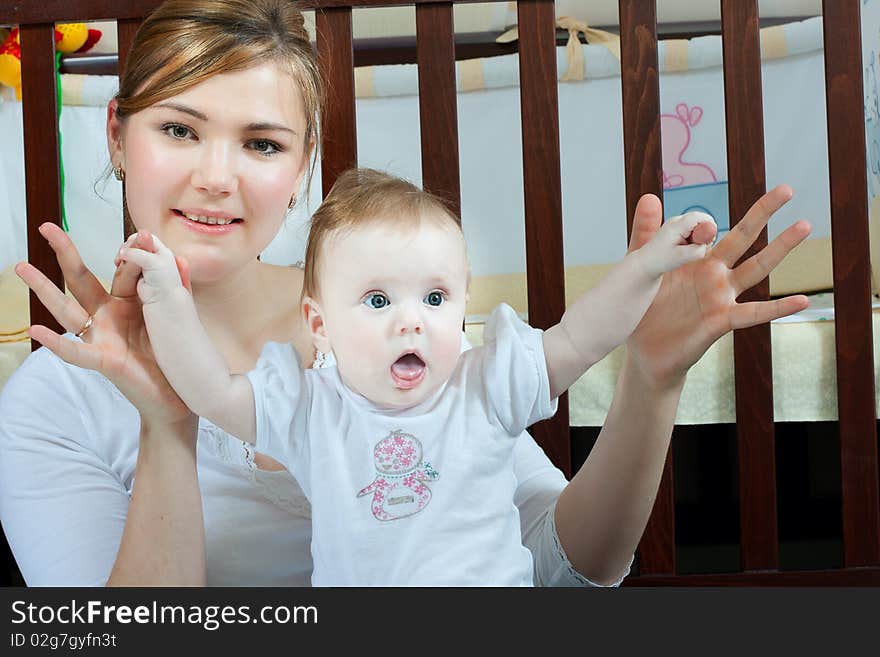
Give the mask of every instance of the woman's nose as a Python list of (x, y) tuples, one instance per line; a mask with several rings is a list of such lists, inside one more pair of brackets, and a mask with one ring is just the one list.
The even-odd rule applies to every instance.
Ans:
[(192, 178), (193, 186), (212, 195), (226, 195), (237, 190), (238, 179), (234, 155), (231, 151), (231, 147), (224, 144), (215, 144), (204, 149), (203, 155), (197, 163)]

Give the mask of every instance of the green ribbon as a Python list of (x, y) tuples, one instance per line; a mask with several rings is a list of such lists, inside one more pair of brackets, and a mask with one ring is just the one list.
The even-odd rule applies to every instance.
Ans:
[(65, 178), (62, 153), (62, 139), (60, 127), (60, 119), (62, 107), (62, 92), (60, 68), (62, 53), (55, 52), (56, 64), (55, 70), (56, 76), (56, 83), (58, 134), (59, 178), (60, 182), (61, 212), (61, 217), (62, 227), (64, 231), (69, 232), (66, 216), (65, 203)]

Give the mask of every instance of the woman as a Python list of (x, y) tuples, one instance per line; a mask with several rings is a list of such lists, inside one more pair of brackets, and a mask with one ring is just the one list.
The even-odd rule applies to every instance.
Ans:
[[(28, 584), (97, 585), (307, 584), (310, 570), (308, 508), (294, 480), (273, 461), (248, 451), (244, 443), (193, 417), (155, 368), (135, 294), (136, 276), (125, 264), (118, 268), (110, 297), (83, 266), (72, 244), (56, 226), (40, 229), (55, 250), (77, 303), (68, 300), (32, 266), (22, 264), (16, 270), (69, 332), (81, 335), (82, 341), (63, 338), (40, 326), (31, 334), (50, 348), (35, 352), (10, 379), (0, 398), (0, 519)], [(136, 226), (156, 234), (180, 256), (204, 325), (234, 372), (249, 370), (267, 341), (292, 342), (305, 365), (314, 359), (298, 311), (301, 271), (259, 263), (257, 257), (279, 229), (307, 168), (316, 134), (319, 80), (300, 14), (282, 0), (172, 0), (158, 9), (139, 30), (117, 98), (108, 108), (108, 140), (113, 168), (124, 181), (128, 213)], [(616, 584), (624, 576), (653, 504), (686, 371), (712, 342), (732, 328), (751, 325), (801, 310), (807, 303), (802, 296), (755, 305), (734, 303), (736, 295), (764, 277), (810, 230), (804, 221), (787, 229), (755, 259), (733, 266), (791, 191), (780, 187), (764, 197), (706, 259), (665, 276), (659, 295), (631, 340), (609, 417), (586, 464), (568, 486), (527, 434), (519, 438), (515, 455), (523, 539), (535, 558), (536, 582), (547, 584)], [(638, 248), (660, 226), (659, 200), (646, 196), (637, 209), (631, 248)]]

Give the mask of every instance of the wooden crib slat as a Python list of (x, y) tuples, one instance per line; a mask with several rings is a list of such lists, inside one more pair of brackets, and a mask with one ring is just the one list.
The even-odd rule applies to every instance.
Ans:
[[(769, 323), (734, 332), (734, 352), (741, 543), (741, 565), (744, 571), (778, 569), (778, 545), (771, 347)], [(766, 190), (765, 174), (760, 39), (757, 0), (721, 0), (729, 191), (729, 213), (732, 228)], [(769, 279), (765, 279), (739, 296), (739, 302), (767, 300), (769, 296)], [(767, 244), (766, 228), (740, 261), (748, 259)]]
[[(126, 0), (122, 3), (118, 0), (77, 0), (76, 4), (67, 0), (40, 0), (40, 2), (26, 2), (1, 0), (0, 5), (0, 16), (3, 24), (27, 24), (40, 23), (49, 20), (64, 22), (95, 20), (108, 20), (144, 17), (161, 4), (163, 0)], [(319, 8), (328, 9), (379, 6), (408, 6), (433, 3), (437, 0), (299, 0), (298, 5), (304, 10)], [(509, 0), (453, 0), (457, 5), (475, 2), (505, 2)]]
[(324, 82), (325, 99), (322, 126), (322, 195), (326, 196), (340, 173), (357, 164), (357, 145), (352, 20), (351, 7), (316, 10), (316, 34), (318, 59), (321, 77)]
[(142, 19), (123, 19), (117, 21), (117, 41), (118, 63), (118, 69), (120, 76), (124, 71), (128, 56), (136, 33), (142, 22)]
[(627, 220), (627, 238), (630, 236), (634, 211), (638, 200), (643, 194), (652, 193), (662, 198), (663, 187), (660, 118), (659, 70), (657, 46), (656, 17), (656, 6), (654, 1), (620, 0), (619, 7), (621, 46), (621, 77), (623, 108), (623, 130)]
[[(545, 330), (559, 321), (565, 309), (560, 154), (554, 3), (547, 0), (519, 0), (518, 5), (520, 85), (526, 244), (528, 308), (529, 323)], [(532, 427), (532, 434), (558, 468), (570, 477), (571, 461), (568, 404), (566, 394), (559, 397), (558, 410), (554, 417)]]
[(453, 208), (457, 216), (461, 216), (460, 186), (455, 65), (455, 49), (452, 6), (451, 1), (434, 4), (416, 6), (417, 55), (418, 71), (423, 187), (428, 191), (448, 201)]
[(38, 2), (3, 2), (0, 6), (0, 18), (3, 24), (39, 24), (47, 22), (62, 22), (128, 19), (138, 19), (145, 16), (161, 4), (162, 0), (126, 0), (122, 2), (115, 0), (78, 0), (74, 2), (67, 0), (42, 0)]
[(842, 478), (844, 563), (847, 568), (880, 564), (880, 511), (878, 507), (878, 471), (872, 331), (870, 273), (864, 134), (860, 127), (864, 124), (862, 61), (860, 35), (860, 10), (858, 2), (823, 2), (829, 166), (831, 189), (832, 253), (833, 261), (838, 401)]
[[(624, 158), (626, 186), (627, 236), (631, 234), (634, 211), (638, 200), (644, 193), (652, 193), (662, 198), (662, 157), (661, 152), (659, 76), (656, 23), (656, 5), (654, 1), (636, 0), (620, 0), (619, 9), (621, 44), (621, 81), (622, 87)], [(639, 574), (671, 574), (675, 572), (674, 505), (672, 451), (669, 450), (655, 504), (639, 547)]]
[[(28, 261), (46, 275), (59, 289), (64, 289), (64, 282), (60, 267), (50, 247), (38, 231), (38, 226), (47, 221), (61, 225), (60, 155), (59, 150), (54, 42), (54, 23), (22, 25), (20, 31), (23, 125), (27, 220)], [(59, 332), (65, 331), (37, 298), (34, 292), (30, 292), (30, 324), (41, 324)], [(41, 345), (31, 340), (32, 351)]]

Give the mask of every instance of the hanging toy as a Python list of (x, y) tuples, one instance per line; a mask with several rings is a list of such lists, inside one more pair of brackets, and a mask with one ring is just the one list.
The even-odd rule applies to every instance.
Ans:
[[(65, 24), (56, 24), (54, 32), (55, 46), (55, 71), (57, 95), (57, 109), (60, 115), (62, 99), (60, 73), (60, 60), (63, 54), (88, 52), (102, 37), (102, 31), (87, 28), (84, 23), (67, 23)], [(13, 28), (0, 45), (0, 83), (11, 87), (15, 90), (16, 99), (20, 101), (22, 97), (21, 62), (20, 34), (18, 28)], [(59, 175), (61, 190), (61, 224), (64, 231), (68, 230), (64, 200), (65, 179), (63, 161), (59, 159), (60, 168)], [(59, 152), (61, 145), (61, 136), (60, 131), (58, 136)]]
[[(69, 23), (65, 24), (57, 24), (55, 28), (55, 44), (56, 52), (66, 54), (87, 52), (99, 41), (102, 35), (101, 31), (89, 28), (83, 23)], [(13, 28), (0, 46), (0, 83), (13, 88), (17, 99), (21, 101), (21, 53), (19, 28)]]
[(15, 90), (16, 98), (21, 100), (21, 73), (19, 32), (18, 28), (13, 28), (0, 46), (0, 83), (11, 87)]

